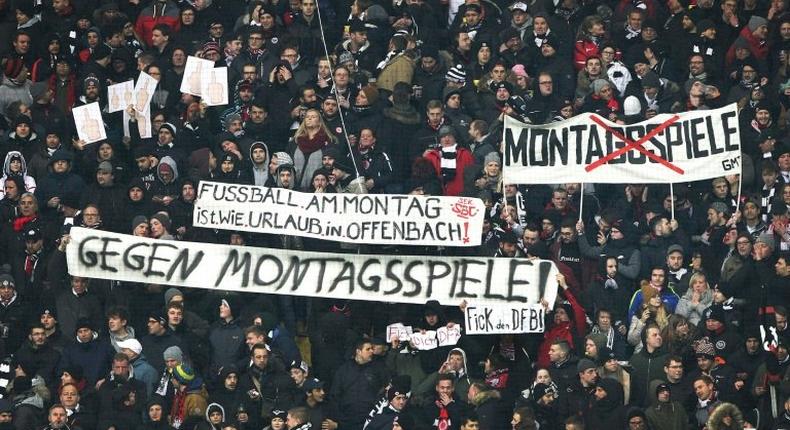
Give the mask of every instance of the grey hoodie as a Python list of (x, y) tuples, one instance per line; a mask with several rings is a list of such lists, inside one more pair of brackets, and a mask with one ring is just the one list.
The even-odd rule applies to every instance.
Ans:
[[(254, 180), (253, 184), (261, 186), (265, 185), (269, 178), (269, 170), (270, 154), (268, 146), (263, 141), (256, 141), (251, 144), (249, 152), (249, 157), (252, 175)], [(254, 149), (260, 148), (261, 147), (265, 150), (266, 158), (262, 164), (256, 164), (253, 160), (252, 153)]]

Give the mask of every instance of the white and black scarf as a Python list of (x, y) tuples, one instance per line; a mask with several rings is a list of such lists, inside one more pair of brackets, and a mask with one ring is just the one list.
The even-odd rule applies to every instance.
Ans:
[(443, 183), (448, 183), (454, 180), (456, 175), (456, 166), (457, 144), (447, 147), (442, 147), (441, 150), (442, 159), (440, 164)]

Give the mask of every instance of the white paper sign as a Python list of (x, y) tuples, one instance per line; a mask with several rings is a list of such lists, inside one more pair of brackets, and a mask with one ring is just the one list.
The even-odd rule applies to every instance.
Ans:
[(180, 89), (181, 93), (186, 93), (198, 96), (202, 96), (201, 88), (204, 74), (204, 70), (210, 70), (214, 68), (214, 63), (211, 61), (192, 56), (188, 56)]
[(133, 102), (136, 112), (143, 112), (150, 111), (150, 103), (154, 95), (158, 81), (144, 72), (141, 72), (137, 82), (134, 88), (133, 98)]
[(121, 83), (112, 85), (107, 88), (108, 92), (108, 112), (112, 113), (125, 110), (130, 105), (132, 105), (134, 89), (134, 82), (130, 80)]
[(541, 304), (501, 304), (468, 304), (465, 313), (466, 333), (470, 335), (483, 334), (507, 334), (530, 333), (539, 333), (544, 331), (544, 310)]
[(413, 331), (412, 326), (405, 326), (401, 323), (393, 323), (395, 324), (388, 325), (386, 329), (386, 342), (391, 343), (395, 339), (402, 341), (408, 341)]
[(103, 121), (100, 108), (98, 102), (94, 102), (86, 105), (75, 107), (71, 110), (73, 115), (79, 138), (88, 144), (107, 139), (106, 132)]
[(219, 67), (203, 71), (201, 83), (202, 100), (209, 106), (228, 105), (228, 78), (227, 67)]
[(412, 333), (410, 341), (414, 348), (418, 350), (430, 350), (438, 348), (438, 340), (436, 336), (436, 331), (429, 330), (423, 333), (417, 332)]
[(457, 344), (460, 339), (461, 335), (461, 331), (460, 326), (456, 324), (451, 327), (445, 327), (439, 328), (436, 332), (438, 342), (438, 346), (453, 346)]
[[(149, 109), (143, 113), (137, 112), (137, 120), (134, 124), (138, 127), (138, 132), (141, 139), (151, 138), (153, 134), (151, 127), (151, 110)], [(124, 136), (130, 137), (129, 121), (130, 117), (127, 111), (123, 111), (124, 122), (123, 126)]]

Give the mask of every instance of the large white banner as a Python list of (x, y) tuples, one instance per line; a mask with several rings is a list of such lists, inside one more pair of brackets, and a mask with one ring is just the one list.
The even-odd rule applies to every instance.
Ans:
[(485, 207), (481, 199), (460, 197), (431, 197), (406, 195), (301, 193), (284, 189), (200, 181), (192, 224), (201, 227), (275, 234), (284, 234), (354, 243), (456, 246), (476, 246), (480, 244)]
[(586, 182), (593, 183), (665, 183), (697, 181), (732, 174), (739, 174), (741, 159), (737, 106), (732, 104), (721, 109), (687, 112), (674, 115), (662, 114), (643, 122), (629, 125), (615, 124), (595, 114), (585, 113), (561, 122), (533, 126), (525, 124), (506, 116), (504, 138), (504, 159), (503, 172), (505, 184), (545, 184)]
[(71, 239), (67, 248), (68, 273), (75, 276), (218, 290), (304, 296), (313, 297), (421, 304), (434, 299), (445, 305), (457, 305), (464, 301), (504, 303), (538, 303), (542, 297), (553, 305), (557, 292), (556, 267), (552, 261), (519, 259), (314, 253), (262, 248), (159, 240), (75, 227), (70, 230)]

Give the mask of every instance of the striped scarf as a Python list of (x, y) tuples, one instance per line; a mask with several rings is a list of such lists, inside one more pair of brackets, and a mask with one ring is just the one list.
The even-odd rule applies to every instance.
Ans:
[(440, 163), (442, 179), (445, 184), (454, 180), (456, 175), (456, 166), (457, 144), (450, 146), (441, 148), (441, 152), (442, 158)]

